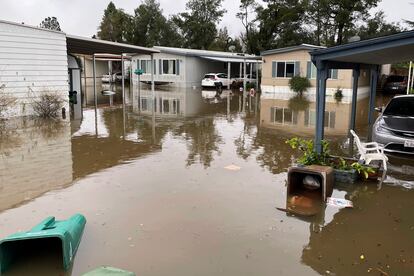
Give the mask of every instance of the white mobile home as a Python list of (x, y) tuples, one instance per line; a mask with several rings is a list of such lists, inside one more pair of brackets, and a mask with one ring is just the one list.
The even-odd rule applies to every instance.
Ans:
[[(154, 76), (154, 80), (156, 84), (167, 84), (174, 87), (197, 87), (201, 86), (201, 81), (204, 75), (208, 73), (225, 73), (233, 77), (239, 77), (243, 75), (243, 63), (246, 62), (246, 73), (255, 75), (261, 58), (253, 55), (215, 51), (200, 50), (166, 47), (156, 46), (153, 48), (161, 52), (153, 54)], [(151, 55), (137, 55), (132, 57), (132, 64), (133, 70), (138, 69), (142, 69), (144, 74), (139, 77), (141, 82), (151, 82)], [(134, 76), (135, 84), (138, 77)]]
[(0, 88), (0, 96), (9, 95), (17, 99), (16, 104), (9, 108), (3, 116), (32, 115), (30, 101), (42, 92), (55, 93), (67, 98), (68, 90), (68, 67), (66, 41), (66, 36), (64, 32), (53, 31), (5, 21), (0, 21)]
[[(54, 31), (28, 25), (0, 20), (0, 116), (5, 117), (33, 115), (32, 102), (43, 93), (53, 93), (60, 96), (65, 102), (64, 107), (69, 111), (69, 91), (77, 92), (77, 101), (76, 106), (78, 110), (77, 114), (81, 114), (80, 106), (82, 101), (81, 76), (85, 79), (91, 71), (90, 67), (82, 66), (80, 60), (91, 60), (96, 54), (132, 55), (158, 53), (159, 51), (153, 49), (120, 43), (69, 35), (59, 31)], [(97, 60), (97, 65), (94, 72), (100, 74), (106, 73), (107, 62)], [(75, 58), (75, 54), (78, 58), (83, 55), (83, 59)]]

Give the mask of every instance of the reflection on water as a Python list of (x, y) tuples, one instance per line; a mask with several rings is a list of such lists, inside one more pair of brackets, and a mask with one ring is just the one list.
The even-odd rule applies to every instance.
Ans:
[[(244, 97), (238, 92), (223, 91), (219, 96), (215, 91), (156, 89), (154, 96), (144, 84), (138, 93), (137, 89), (127, 93), (127, 108), (123, 110), (119, 98), (114, 97), (113, 106), (103, 98), (99, 109), (85, 109), (83, 119), (69, 122), (35, 121), (30, 119), (12, 120), (0, 128), (0, 237), (22, 229), (29, 229), (46, 216), (55, 215), (61, 220), (79, 211), (87, 217), (88, 222), (73, 268), (73, 275), (79, 275), (103, 264), (114, 266), (133, 271), (140, 275), (313, 275), (320, 274), (361, 275), (370, 269), (375, 273), (380, 269), (391, 275), (409, 275), (413, 269), (414, 243), (412, 238), (414, 219), (410, 212), (413, 208), (413, 175), (409, 172), (414, 166), (413, 161), (391, 157), (389, 184), (378, 191), (374, 183), (360, 183), (353, 185), (336, 185), (332, 196), (352, 200), (355, 208), (340, 210), (327, 205), (315, 216), (303, 218), (278, 211), (275, 207), (285, 208), (290, 202), (296, 206), (308, 203), (286, 198), (286, 170), (292, 163), (296, 154), (284, 141), (294, 135), (312, 139), (314, 120), (314, 101), (301, 98), (287, 99)], [(348, 125), (349, 105), (344, 98), (341, 103), (328, 103), (326, 131), (335, 151), (339, 153)], [(53, 274), (53, 268), (46, 265), (35, 270), (40, 275)], [(360, 107), (358, 117), (363, 130), (366, 110)], [(233, 164), (240, 167), (240, 171), (228, 171), (223, 168)], [(362, 99), (358, 106), (365, 106)]]
[[(282, 95), (275, 95), (267, 96), (261, 99), (261, 126), (268, 128), (278, 129), (301, 134), (313, 134), (316, 123), (316, 100), (305, 95), (301, 96)], [(328, 97), (325, 109), (325, 133), (328, 135), (343, 135), (348, 133), (351, 113), (351, 105), (349, 101), (338, 102), (334, 99)], [(368, 104), (368, 97), (358, 101), (357, 105), (356, 124), (357, 128), (366, 127), (367, 117), (366, 107)]]
[(64, 187), (71, 184), (72, 180), (72, 161), (71, 150), (70, 127), (68, 122), (49, 120), (31, 120), (23, 118), (19, 119), (13, 119), (7, 122), (9, 131), (5, 135), (1, 137), (0, 166), (0, 211), (15, 206), (32, 199), (48, 191)]

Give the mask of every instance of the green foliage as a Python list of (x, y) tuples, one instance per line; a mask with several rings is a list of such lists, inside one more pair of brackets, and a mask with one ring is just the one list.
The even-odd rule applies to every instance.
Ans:
[(195, 49), (208, 49), (217, 36), (217, 29), (216, 24), (218, 24), (226, 11), (225, 9), (221, 8), (222, 0), (189, 0), (186, 5), (186, 12), (183, 12), (173, 17), (175, 24), (179, 27), (184, 39), (184, 47)]
[(388, 23), (385, 19), (385, 15), (383, 11), (379, 11), (366, 21), (365, 25), (363, 25), (356, 29), (356, 34), (362, 39), (367, 39), (376, 37), (381, 36), (393, 34), (402, 31), (401, 26), (397, 23)]
[(56, 17), (47, 17), (40, 23), (40, 27), (46, 29), (52, 30), (61, 31), (60, 25)]
[(110, 2), (104, 12), (104, 15), (100, 24), (97, 35), (100, 39), (117, 42), (126, 42), (131, 40), (131, 32), (132, 20), (131, 16), (127, 14), (121, 9), (117, 9), (113, 2)]
[(224, 28), (220, 29), (217, 36), (213, 42), (209, 47), (209, 50), (222, 51), (229, 51), (234, 48), (234, 52), (240, 52), (242, 51), (240, 41), (236, 39), (231, 38), (226, 27), (222, 27)]
[(258, 48), (256, 27), (255, 26), (255, 15), (256, 17), (255, 11), (258, 5), (254, 0), (241, 0), (240, 2), (239, 11), (236, 15), (237, 18), (239, 18), (245, 30), (244, 34), (241, 37), (246, 49), (246, 52), (251, 54), (260, 52), (260, 49)]
[(322, 141), (322, 152), (319, 154), (315, 151), (314, 146), (314, 140), (306, 140), (298, 137), (294, 137), (286, 141), (286, 144), (290, 145), (292, 149), (299, 150), (303, 155), (297, 160), (299, 164), (304, 165), (330, 165), (329, 158), (329, 142), (325, 140)]
[(356, 170), (359, 174), (360, 175), (362, 175), (366, 180), (369, 176), (369, 174), (374, 173), (376, 173), (375, 172), (374, 168), (364, 165), (361, 164), (357, 162), (351, 164), (351, 167)]
[(289, 81), (289, 83), (290, 89), (299, 94), (301, 94), (307, 90), (311, 85), (309, 79), (305, 77), (297, 76), (293, 76)]
[(343, 97), (342, 89), (341, 88), (337, 88), (336, 93), (335, 91), (334, 97), (337, 102), (341, 102)]
[(289, 99), (288, 105), (289, 109), (293, 110), (294, 111), (303, 111), (308, 109), (310, 104), (310, 102), (307, 98), (300, 94), (297, 95)]
[(144, 0), (134, 12), (133, 23), (132, 40), (133, 44), (147, 47), (158, 46), (180, 47), (182, 45), (182, 41), (178, 31), (177, 27), (172, 20), (168, 20), (163, 14), (163, 11), (160, 7), (160, 3), (155, 0)]

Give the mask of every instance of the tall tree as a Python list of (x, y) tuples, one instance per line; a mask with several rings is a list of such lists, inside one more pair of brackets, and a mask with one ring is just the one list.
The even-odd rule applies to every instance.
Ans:
[(61, 31), (60, 25), (56, 17), (47, 17), (40, 23), (40, 27), (43, 28), (52, 30)]
[(396, 23), (391, 22), (391, 23), (386, 22), (385, 15), (383, 11), (379, 11), (366, 21), (363, 25), (358, 27), (354, 32), (362, 39), (367, 39), (376, 37), (381, 36), (393, 34), (402, 31), (402, 29), (400, 25)]
[(261, 50), (283, 47), (303, 43), (309, 41), (309, 34), (304, 27), (305, 13), (307, 6), (307, 0), (262, 0), (267, 5), (263, 6), (259, 6), (256, 10), (257, 14), (257, 22), (259, 30), (258, 33), (257, 38), (260, 44)]
[(176, 26), (172, 20), (167, 20), (164, 15), (159, 3), (157, 0), (144, 0), (139, 7), (135, 9), (133, 39), (133, 44), (149, 47), (157, 45), (168, 46), (174, 46), (176, 47), (181, 45), (181, 40), (177, 30)]
[(369, 16), (369, 12), (372, 8), (376, 7), (379, 0), (309, 0), (308, 17), (315, 28), (316, 43), (327, 46), (331, 46), (346, 43), (348, 39), (353, 33), (353, 31), (361, 20), (366, 20)]
[(186, 5), (186, 11), (175, 16), (173, 20), (179, 28), (184, 38), (184, 46), (189, 48), (200, 49), (208, 49), (217, 35), (217, 28), (216, 24), (220, 22), (226, 10), (221, 7), (222, 0), (189, 0)]
[(131, 40), (132, 22), (132, 17), (124, 12), (122, 9), (117, 9), (113, 2), (111, 1), (106, 8), (98, 30), (97, 37), (101, 39), (106, 40), (117, 42), (127, 42)]
[(253, 39), (252, 33), (254, 28), (255, 10), (257, 6), (257, 3), (253, 0), (241, 0), (239, 8), (239, 12), (235, 15), (241, 20), (243, 26), (245, 30), (245, 32), (243, 36), (243, 41), (246, 47), (247, 52), (252, 53), (256, 51), (255, 47), (255, 43)]

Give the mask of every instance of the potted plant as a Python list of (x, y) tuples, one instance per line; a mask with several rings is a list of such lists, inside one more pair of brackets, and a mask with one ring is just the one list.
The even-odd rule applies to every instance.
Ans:
[(371, 176), (375, 176), (375, 169), (369, 166), (363, 165), (352, 160), (345, 160), (344, 158), (332, 157), (329, 153), (329, 142), (322, 140), (322, 151), (319, 155), (314, 149), (314, 144), (313, 140), (307, 140), (295, 137), (286, 141), (286, 143), (290, 145), (292, 149), (296, 149), (303, 153), (297, 160), (299, 166), (319, 165), (332, 167), (334, 171), (335, 182), (354, 183), (360, 178), (367, 179)]

